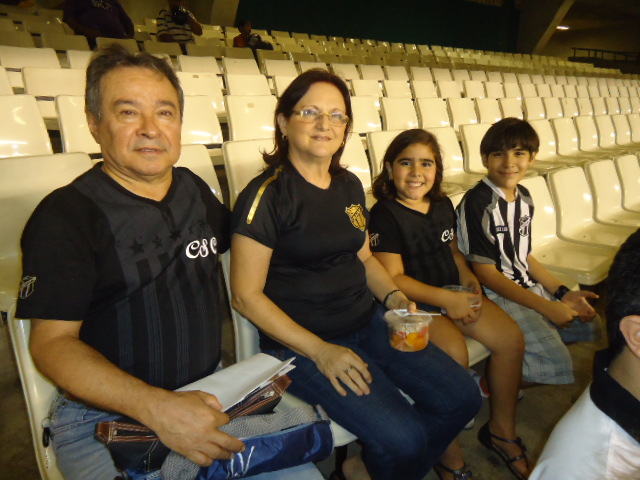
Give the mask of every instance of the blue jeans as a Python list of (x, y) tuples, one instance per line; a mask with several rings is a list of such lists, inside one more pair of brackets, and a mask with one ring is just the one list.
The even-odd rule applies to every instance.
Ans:
[[(358, 437), (362, 444), (363, 459), (370, 475), (376, 480), (389, 479), (418, 480), (423, 478), (462, 429), (477, 413), (481, 405), (481, 398), (477, 386), (466, 370), (432, 343), (420, 352), (401, 352), (390, 347), (387, 328), (383, 318), (385, 310), (380, 306), (369, 324), (358, 332), (332, 340), (332, 343), (350, 348), (366, 362), (373, 379), (370, 394), (360, 397), (351, 392), (345, 397), (340, 396), (328, 380), (310, 359), (298, 355), (294, 362), (296, 368), (289, 373), (292, 381), (289, 392), (310, 404), (321, 404), (331, 418)], [(284, 360), (297, 355), (290, 350), (283, 349), (265, 352)], [(398, 389), (410, 396), (415, 403), (411, 405)]]
[[(94, 437), (97, 422), (111, 421), (122, 416), (91, 408), (84, 404), (66, 399), (63, 395), (58, 395), (53, 401), (49, 417), (54, 449), (59, 467), (66, 480), (112, 480), (116, 477), (123, 476), (115, 467), (108, 449)], [(247, 477), (253, 480), (322, 480), (322, 476), (312, 463), (288, 469)], [(125, 478), (132, 480), (147, 480), (162, 479), (160, 470), (148, 473), (138, 472), (126, 472)]]

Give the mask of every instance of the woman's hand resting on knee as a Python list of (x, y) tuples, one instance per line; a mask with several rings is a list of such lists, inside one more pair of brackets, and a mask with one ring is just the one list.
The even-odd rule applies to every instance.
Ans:
[(367, 364), (355, 353), (351, 349), (337, 345), (325, 341), (323, 345), (312, 357), (318, 369), (328, 378), (333, 386), (340, 395), (346, 396), (347, 392), (343, 386), (345, 385), (358, 396), (370, 394), (370, 389), (368, 385), (372, 380)]

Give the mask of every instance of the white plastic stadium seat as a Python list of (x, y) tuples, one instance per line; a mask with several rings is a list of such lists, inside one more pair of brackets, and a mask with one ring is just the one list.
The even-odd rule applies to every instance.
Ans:
[(532, 252), (535, 258), (546, 268), (554, 272), (560, 272), (573, 278), (579, 283), (585, 285), (596, 285), (605, 279), (616, 251), (615, 247), (601, 247), (579, 244), (560, 239), (556, 233), (557, 220), (555, 207), (552, 201), (548, 187), (543, 176), (523, 179), (521, 184), (528, 189), (532, 197), (536, 208), (532, 228)]
[(6, 95), (0, 97), (0, 111), (3, 112), (2, 128), (0, 132), (0, 158), (27, 155), (43, 155), (53, 153), (51, 142), (35, 97), (31, 95)]
[(43, 426), (48, 416), (51, 403), (57, 394), (57, 388), (36, 369), (29, 351), (29, 337), (31, 325), (31, 320), (14, 318), (15, 306), (8, 313), (7, 322), (25, 399), (29, 421), (32, 441), (40, 474), (43, 480), (65, 480), (58, 467), (52, 443), (45, 447), (43, 443)]
[(351, 96), (351, 106), (353, 113), (353, 117), (352, 132), (359, 134), (364, 134), (375, 131), (380, 131), (382, 127), (380, 116), (376, 103), (379, 99), (378, 97), (366, 96)]
[(50, 48), (26, 48), (0, 45), (0, 63), (7, 71), (11, 85), (15, 89), (20, 89), (24, 87), (23, 79), (21, 71), (23, 67), (61, 68), (56, 52)]
[(612, 226), (596, 223), (593, 217), (593, 205), (592, 194), (589, 188), (585, 174), (581, 167), (570, 167), (549, 173), (548, 178), (551, 193), (557, 213), (557, 234), (560, 238), (571, 242), (589, 245), (619, 247), (636, 229), (632, 227)]
[(271, 91), (266, 78), (263, 74), (257, 75), (225, 74), (228, 95), (271, 95)]
[(447, 127), (451, 126), (451, 122), (446, 100), (439, 98), (417, 98), (416, 103), (420, 127), (426, 130), (437, 127)]
[(383, 80), (383, 91), (385, 97), (391, 97), (412, 98), (412, 94), (410, 86), (408, 82), (403, 80)]
[(276, 98), (271, 95), (266, 96), (225, 96), (225, 104), (227, 111), (227, 120), (229, 128), (229, 136), (230, 140), (244, 140), (264, 138), (272, 138), (275, 130), (274, 123), (274, 114), (277, 102)]
[(67, 58), (68, 67), (74, 69), (86, 69), (89, 65), (92, 53), (91, 51), (77, 50), (69, 50), (66, 52)]
[(228, 74), (261, 75), (257, 64), (253, 58), (249, 59), (243, 58), (231, 58), (226, 56), (222, 58), (224, 73)]
[(502, 113), (500, 110), (499, 104), (496, 98), (478, 98), (474, 100), (479, 123), (487, 123), (491, 124), (495, 123), (503, 118)]
[(414, 99), (425, 98), (438, 98), (438, 93), (434, 83), (430, 80), (412, 80), (410, 84)]
[(221, 146), (223, 139), (221, 128), (214, 108), (207, 95), (184, 95), (184, 113), (181, 132), (181, 140), (183, 144), (203, 144), (210, 148), (218, 148)]
[(622, 205), (625, 210), (635, 212), (640, 212), (640, 166), (638, 163), (638, 158), (634, 155), (627, 155), (618, 157), (614, 160), (620, 182), (622, 189)]
[(478, 120), (474, 102), (472, 98), (447, 98), (447, 104), (452, 126), (458, 133), (461, 125), (471, 124), (475, 124), (479, 123)]
[(266, 166), (262, 158), (262, 153), (272, 151), (274, 147), (273, 138), (273, 134), (270, 138), (236, 141), (228, 141), (223, 144), (223, 154), (226, 174), (229, 190), (230, 203), (228, 207), (233, 208), (237, 197), (251, 179), (258, 175)]
[(388, 146), (397, 135), (403, 131), (402, 128), (398, 130), (387, 130), (372, 132), (367, 134), (367, 139), (368, 151), (371, 165), (372, 175), (374, 178), (379, 175), (383, 158)]
[(484, 175), (466, 173), (464, 169), (464, 161), (459, 142), (455, 130), (451, 127), (430, 128), (430, 132), (436, 136), (441, 150), (444, 169), (443, 174), (444, 189), (449, 193), (455, 192), (450, 188), (451, 184), (458, 185), (464, 190), (471, 188), (480, 180), (484, 177)]
[(85, 154), (77, 153), (5, 158), (0, 161), (0, 229), (3, 233), (0, 237), (0, 311), (7, 311), (16, 298), (19, 286), (21, 273), (21, 264), (20, 238), (26, 222), (39, 202), (52, 191), (69, 183), (92, 166), (90, 158)]
[(206, 95), (210, 97), (213, 106), (219, 119), (226, 119), (226, 113), (222, 91), (221, 79), (214, 73), (175, 72), (180, 82), (184, 95)]
[(68, 153), (71, 152), (83, 152), (89, 154), (93, 157), (101, 156), (100, 146), (96, 142), (90, 132), (85, 113), (85, 96), (73, 96), (61, 95), (56, 98), (56, 107), (58, 114), (63, 151)]
[(383, 97), (381, 100), (381, 110), (384, 130), (392, 130), (418, 128), (418, 121), (416, 111), (411, 98), (389, 98)]
[(186, 167), (205, 181), (209, 186), (214, 194), (222, 204), (224, 201), (218, 179), (210, 157), (205, 146), (200, 144), (181, 145), (181, 154), (176, 166)]
[(49, 129), (54, 130), (58, 130), (58, 117), (55, 106), (55, 97), (59, 95), (84, 95), (85, 91), (85, 83), (86, 70), (73, 69), (26, 67), (22, 70), (24, 82), (24, 89), (25, 93), (35, 96), (41, 113), (44, 120)]
[(594, 218), (596, 222), (610, 225), (640, 227), (640, 213), (630, 212), (622, 208), (622, 194), (620, 182), (614, 164), (612, 160), (600, 160), (602, 161), (593, 162), (586, 164), (584, 168), (593, 194), (594, 210)]
[(179, 71), (197, 73), (210, 73), (218, 75), (222, 73), (214, 56), (204, 56), (178, 55), (177, 60)]

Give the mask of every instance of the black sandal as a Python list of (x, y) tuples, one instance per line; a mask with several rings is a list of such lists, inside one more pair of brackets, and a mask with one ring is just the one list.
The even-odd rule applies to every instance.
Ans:
[[(525, 476), (514, 467), (513, 463), (524, 459), (528, 470), (529, 468), (529, 462), (526, 453), (526, 448), (520, 437), (516, 437), (516, 439), (508, 439), (495, 435), (490, 431), (488, 422), (482, 426), (478, 432), (478, 439), (481, 444), (495, 453), (501, 458), (515, 477), (520, 480), (525, 480), (529, 477)], [(495, 439), (504, 442), (518, 445), (522, 451), (523, 454), (510, 458), (506, 452), (498, 447), (491, 439)]]
[(465, 463), (462, 468), (454, 470), (455, 469), (451, 469), (440, 463), (437, 463), (434, 469), (439, 478), (442, 479), (442, 477), (436, 468), (439, 468), (449, 473), (453, 474), (454, 480), (474, 480), (474, 476), (472, 472), (468, 466)]

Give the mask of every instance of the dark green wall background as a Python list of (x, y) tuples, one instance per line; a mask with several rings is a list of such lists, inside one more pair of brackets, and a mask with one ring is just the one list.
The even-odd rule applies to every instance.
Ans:
[(506, 0), (502, 8), (458, 0), (328, 0), (319, 1), (299, 0), (240, 0), (236, 18), (251, 19), (255, 28), (300, 32), (421, 44), (430, 44), (499, 51), (514, 51), (517, 16), (513, 6), (513, 0)]

